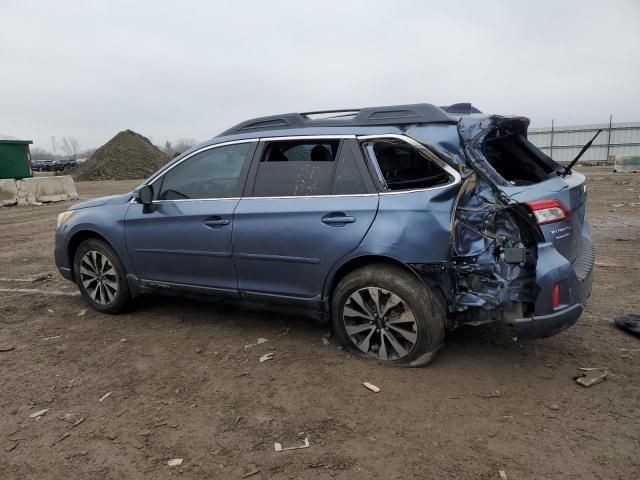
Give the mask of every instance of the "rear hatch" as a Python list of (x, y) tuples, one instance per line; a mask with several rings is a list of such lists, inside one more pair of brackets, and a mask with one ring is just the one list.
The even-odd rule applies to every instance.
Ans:
[(564, 176), (564, 167), (555, 162), (527, 140), (526, 135), (528, 120), (521, 118), (502, 119), (485, 137), (482, 145), (484, 156), (500, 179), (497, 186), (515, 202), (527, 204), (535, 214), (537, 222), (546, 240), (553, 243), (557, 251), (573, 264), (581, 247), (583, 230), (585, 226), (586, 187), (584, 175), (575, 172)]

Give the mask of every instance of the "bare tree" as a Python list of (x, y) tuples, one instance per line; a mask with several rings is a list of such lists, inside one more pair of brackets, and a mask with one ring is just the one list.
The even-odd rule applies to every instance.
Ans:
[(53, 153), (45, 149), (37, 147), (35, 147), (30, 149), (30, 151), (32, 159), (42, 160), (46, 160), (53, 159), (54, 157)]
[(196, 145), (197, 141), (192, 138), (181, 138), (176, 140), (173, 146), (173, 151), (177, 153), (181, 153)]
[(70, 159), (76, 159), (80, 150), (80, 143), (76, 137), (62, 137), (58, 145), (59, 149), (64, 153), (62, 154)]

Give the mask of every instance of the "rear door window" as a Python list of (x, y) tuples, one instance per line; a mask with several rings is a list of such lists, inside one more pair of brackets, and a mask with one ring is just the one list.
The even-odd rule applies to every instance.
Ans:
[(276, 141), (266, 144), (257, 169), (253, 191), (253, 197), (298, 196), (327, 195), (331, 194), (340, 140), (327, 139), (314, 140)]

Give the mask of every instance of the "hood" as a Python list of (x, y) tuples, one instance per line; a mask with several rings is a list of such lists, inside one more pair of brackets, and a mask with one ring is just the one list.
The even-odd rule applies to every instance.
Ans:
[(70, 207), (69, 210), (76, 210), (94, 207), (102, 206), (109, 203), (114, 204), (126, 203), (131, 197), (131, 192), (126, 194), (101, 197), (78, 203)]

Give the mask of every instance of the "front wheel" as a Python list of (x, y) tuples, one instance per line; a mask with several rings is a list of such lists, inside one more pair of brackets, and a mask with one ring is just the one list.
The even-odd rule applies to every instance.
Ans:
[(74, 271), (76, 282), (82, 295), (95, 310), (105, 313), (118, 313), (124, 310), (129, 306), (131, 299), (130, 291), (126, 280), (125, 271), (117, 255), (109, 245), (101, 240), (93, 238), (81, 243), (76, 251), (74, 259)]
[(335, 288), (332, 298), (332, 318), (334, 329), (338, 338), (346, 348), (354, 352), (382, 362), (407, 366), (422, 366), (427, 364), (433, 359), (443, 343), (445, 328), (445, 309), (443, 299), (412, 274), (399, 267), (390, 265), (378, 264), (358, 269), (344, 277)]

